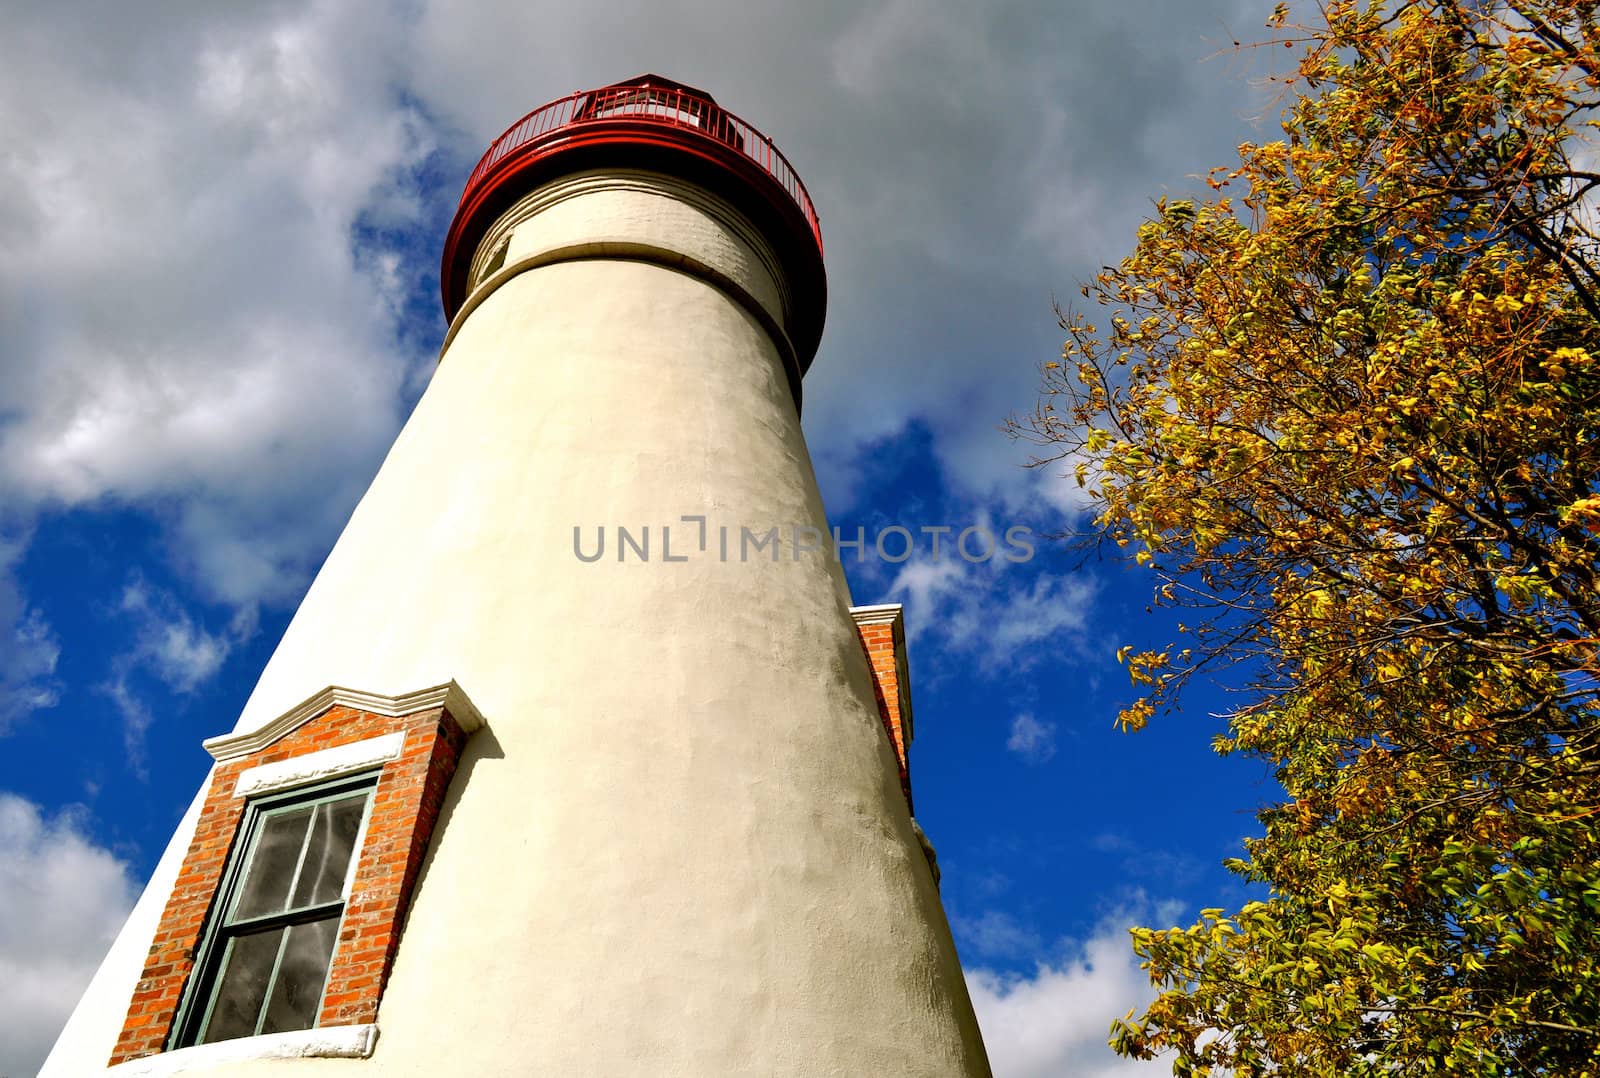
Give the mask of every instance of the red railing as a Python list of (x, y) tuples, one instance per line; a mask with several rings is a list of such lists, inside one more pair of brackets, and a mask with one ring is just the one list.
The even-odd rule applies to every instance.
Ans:
[(530, 112), (493, 142), (474, 169), (465, 186), (461, 204), (465, 205), (497, 164), (514, 154), (544, 142), (554, 142), (585, 124), (616, 120), (641, 121), (697, 132), (737, 151), (779, 184), (801, 210), (821, 251), (822, 244), (819, 220), (809, 195), (791, 164), (767, 136), (707, 98), (672, 86), (623, 83), (595, 90), (573, 93)]

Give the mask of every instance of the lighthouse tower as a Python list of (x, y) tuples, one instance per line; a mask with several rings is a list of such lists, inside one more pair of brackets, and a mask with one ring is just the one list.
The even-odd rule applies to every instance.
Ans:
[(142, 898), (62, 1035), (43, 1073), (438, 1076), (821, 1075), (926, 1078), (988, 1074), (987, 1062), (903, 773), (911, 716), (898, 607), (851, 607), (800, 427), (801, 382), (821, 336), (826, 288), (817, 215), (799, 178), (772, 142), (698, 90), (651, 75), (566, 97), (529, 114), (494, 142), (469, 179), (445, 245), (441, 283), (449, 328), (435, 376), (293, 619), (232, 731), (205, 743), (216, 762)]

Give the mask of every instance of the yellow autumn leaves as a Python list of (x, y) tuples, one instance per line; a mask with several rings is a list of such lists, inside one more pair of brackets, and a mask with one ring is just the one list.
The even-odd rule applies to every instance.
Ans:
[(1189, 929), (1138, 930), (1133, 941), (1161, 995), (1113, 1027), (1113, 1045), (1132, 1057), (1172, 1050), (1176, 1073), (1294, 1074), (1600, 1074), (1600, 714), (1600, 241), (1589, 229), (1600, 178), (1572, 164), (1574, 138), (1600, 106), (1600, 30), (1593, 4), (1552, 0), (1323, 4), (1318, 23), (1284, 31), (1301, 56), (1297, 97), (1286, 110), (1284, 139), (1241, 146), (1238, 163), (1210, 172), (1213, 201), (1168, 199), (1138, 231), (1132, 253), (1083, 291), (1110, 312), (1104, 335), (1080, 312), (1066, 313), (1063, 363), (1046, 365), (1040, 410), (1012, 428), (1040, 444), (1042, 460), (1070, 460), (1097, 513), (1082, 542), (1108, 542), (1151, 572), (1156, 602), (1194, 609), (1171, 647), (1118, 652), (1135, 694), (1116, 720), (1132, 731), (1175, 704), (1202, 670), (1244, 691), (1216, 747), (1264, 760), (1283, 791), (1232, 868), (1269, 892), (1231, 917), (1210, 909)]

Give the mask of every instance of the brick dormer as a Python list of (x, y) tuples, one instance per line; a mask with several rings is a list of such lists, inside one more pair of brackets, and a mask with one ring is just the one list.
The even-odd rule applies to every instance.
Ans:
[[(109, 1064), (115, 1065), (165, 1053), (237, 1053), (254, 1040), (267, 1055), (280, 1039), (290, 1054), (367, 1055), (372, 1050), (378, 1006), (399, 942), (407, 908), (444, 799), (466, 739), (483, 720), (453, 682), (395, 698), (330, 686), (259, 730), (207, 740), (204, 745), (216, 760), (192, 840), (158, 926)], [(260, 821), (272, 813), (305, 815), (305, 848), (310, 848), (319, 823), (296, 802), (303, 793), (306, 803), (343, 806), (348, 866), (321, 896), (313, 885), (298, 904), (284, 883), (282, 926), (267, 918), (241, 919), (239, 894), (254, 886), (258, 862), (244, 863), (266, 833)], [(205, 1031), (221, 991), (229, 941), (260, 940), (271, 931), (282, 931), (284, 940), (258, 1008), (257, 1030), (219, 1040)], [(300, 1024), (262, 1029), (293, 929), (315, 923), (332, 943), (320, 984), (296, 985)], [(327, 1050), (305, 1051), (301, 1032), (321, 1035)], [(306, 876), (304, 847), (292, 871), (296, 881)]]
[(908, 752), (913, 735), (913, 730), (903, 609), (900, 603), (853, 607), (851, 611), (868, 658), (879, 713), (897, 758), (901, 785), (909, 806), (912, 802)]

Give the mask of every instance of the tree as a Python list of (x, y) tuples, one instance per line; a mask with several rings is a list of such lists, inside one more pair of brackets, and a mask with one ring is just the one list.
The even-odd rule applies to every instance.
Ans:
[(1211, 173), (1209, 201), (1165, 201), (1139, 231), (1134, 253), (1083, 290), (1107, 311), (1102, 332), (1081, 313), (1065, 313), (1063, 362), (1046, 364), (1040, 407), (1012, 427), (1073, 468), (1096, 508), (1094, 540), (1122, 547), (1152, 573), (1157, 602), (1194, 609), (1168, 649), (1119, 655), (1144, 694), (1118, 720), (1131, 729), (1176, 706), (1199, 673), (1224, 672), (1247, 691), (1215, 747), (1267, 761), (1284, 792), (1231, 868), (1265, 893), (1231, 914), (1210, 908), (1188, 929), (1134, 930), (1134, 945), (1161, 994), (1148, 1008), (1113, 1025), (1112, 1046), (1129, 1057), (1176, 1050), (1175, 1072), (1249, 1075), (1600, 1075), (1600, 255), (1597, 150), (1587, 137), (1600, 123), (1600, 29), (1593, 0), (1330, 1), (1311, 26), (1289, 27), (1281, 4), (1270, 25), (1301, 51), (1280, 141), (1241, 147), (1238, 164)]

